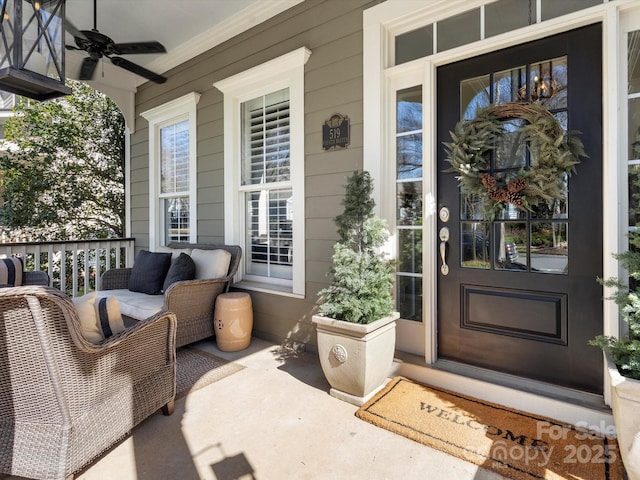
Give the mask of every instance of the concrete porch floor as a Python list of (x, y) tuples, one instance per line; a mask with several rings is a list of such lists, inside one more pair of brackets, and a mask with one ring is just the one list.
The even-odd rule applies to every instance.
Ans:
[(473, 465), (367, 423), (354, 416), (357, 407), (331, 397), (316, 354), (300, 353), (254, 338), (249, 348), (240, 352), (226, 353), (219, 351), (212, 340), (197, 343), (197, 347), (245, 366), (242, 370), (196, 391), (177, 401), (174, 414), (169, 417), (156, 413), (136, 428), (129, 437), (75, 478), (83, 480), (150, 480), (173, 479), (179, 480), (292, 479), (491, 479), (504, 478)]

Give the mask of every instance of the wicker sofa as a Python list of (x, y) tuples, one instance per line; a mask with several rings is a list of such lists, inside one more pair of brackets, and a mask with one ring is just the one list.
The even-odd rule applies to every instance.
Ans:
[(161, 408), (166, 415), (172, 413), (176, 387), (175, 370), (175, 315), (166, 312), (138, 323), (134, 326), (97, 344), (90, 343), (82, 337), (79, 317), (73, 303), (64, 293), (47, 286), (22, 286), (0, 289), (0, 478), (5, 474), (38, 479), (68, 479), (119, 441), (136, 425)]
[[(232, 254), (226, 276), (214, 279), (183, 280), (172, 284), (165, 292), (157, 309), (174, 312), (177, 318), (177, 327), (176, 348), (210, 337), (214, 335), (213, 314), (216, 299), (219, 294), (227, 292), (237, 271), (242, 254), (241, 247), (236, 245), (223, 245), (192, 243), (179, 243), (175, 242), (168, 245), (169, 248), (178, 250), (187, 249), (199, 249), (208, 250), (223, 249)], [(101, 292), (117, 290), (125, 294), (130, 298), (133, 295), (143, 303), (146, 297), (158, 297), (136, 292), (132, 294), (125, 291), (128, 287), (132, 268), (121, 268), (108, 270), (102, 275), (99, 288)], [(146, 299), (156, 302), (158, 298)]]

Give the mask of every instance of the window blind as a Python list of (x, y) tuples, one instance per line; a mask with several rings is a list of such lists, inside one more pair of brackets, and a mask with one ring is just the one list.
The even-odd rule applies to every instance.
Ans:
[(167, 126), (160, 129), (161, 179), (161, 194), (167, 194), (181, 192), (185, 192), (189, 190), (189, 124), (187, 119), (178, 123)]
[(290, 181), (290, 104), (288, 96), (288, 90), (285, 90), (250, 101), (243, 104), (244, 113), (243, 171), (242, 180), (244, 185), (253, 185), (262, 183), (285, 182)]

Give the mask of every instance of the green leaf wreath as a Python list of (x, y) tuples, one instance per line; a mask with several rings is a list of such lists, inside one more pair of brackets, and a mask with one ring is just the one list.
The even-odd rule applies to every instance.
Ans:
[[(450, 132), (453, 141), (444, 145), (451, 168), (446, 171), (458, 173), (459, 187), (464, 195), (481, 197), (487, 217), (493, 218), (509, 203), (523, 210), (529, 210), (542, 202), (549, 204), (565, 199), (565, 177), (574, 173), (580, 157), (586, 157), (581, 140), (575, 136), (575, 132), (565, 132), (556, 118), (542, 105), (531, 103), (491, 104), (479, 110), (474, 119), (461, 121), (456, 126), (454, 132)], [(491, 156), (499, 138), (505, 134), (504, 120), (523, 119), (522, 126), (516, 131), (517, 141), (529, 148), (532, 163), (528, 169), (522, 168), (514, 175), (494, 174), (491, 170)]]

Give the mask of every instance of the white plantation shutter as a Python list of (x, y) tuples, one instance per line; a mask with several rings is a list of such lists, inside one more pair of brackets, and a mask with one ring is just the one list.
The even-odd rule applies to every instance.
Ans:
[(164, 213), (164, 243), (167, 244), (173, 241), (188, 241), (190, 233), (190, 215), (189, 198), (190, 178), (189, 123), (188, 119), (160, 128), (160, 172), (161, 176), (160, 187), (161, 209)]
[(283, 90), (243, 103), (243, 158), (242, 185), (252, 185), (264, 183), (285, 182), (290, 181), (290, 106), (288, 88)]
[(189, 128), (188, 119), (178, 123), (167, 126), (160, 129), (161, 173), (161, 194), (167, 194), (183, 192), (188, 192), (189, 188)]
[(305, 65), (312, 52), (306, 47), (301, 47), (219, 81), (213, 85), (224, 94), (224, 228), (225, 242), (242, 244), (245, 248), (242, 263), (238, 271), (238, 282), (247, 288), (304, 298), (306, 282), (305, 267), (305, 117)]
[(242, 103), (242, 136), (243, 140), (242, 153), (243, 157), (241, 182), (245, 193), (245, 200), (247, 211), (245, 229), (246, 270), (249, 274), (289, 280), (292, 278), (293, 254), (292, 240), (293, 234), (291, 206), (292, 199), (290, 153), (290, 112), (289, 89), (285, 89)]

